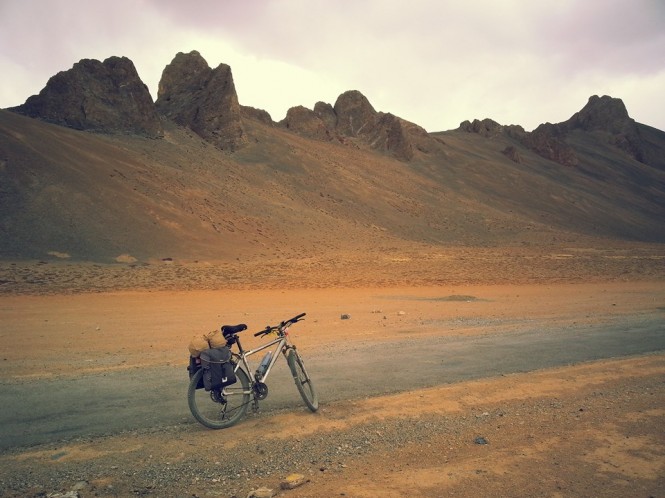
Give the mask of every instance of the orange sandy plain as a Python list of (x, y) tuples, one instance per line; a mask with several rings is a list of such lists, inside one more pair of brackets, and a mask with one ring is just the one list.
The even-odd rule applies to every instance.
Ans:
[[(315, 416), (300, 409), (250, 416), (233, 428), (213, 433), (193, 422), (186, 431), (125, 434), (14, 450), (0, 456), (2, 472), (38, 475), (42, 467), (67, 467), (84, 459), (109, 466), (108, 478), (86, 482), (80, 496), (123, 496), (136, 494), (136, 482), (122, 477), (124, 470), (139, 469), (147, 454), (168, 464), (208, 452), (212, 456), (253, 441), (299, 443), (322, 431), (361, 433), (377, 421), (387, 427), (436, 419), (450, 422), (450, 431), (428, 433), (426, 440), (408, 442), (396, 448), (378, 444), (360, 457), (347, 456), (322, 468), (318, 463), (292, 470), (306, 475), (306, 484), (279, 494), (288, 497), (369, 496), (665, 496), (665, 354), (655, 353), (446, 385), (414, 392), (329, 403), (321, 399), (321, 410)], [(303, 288), (296, 282), (212, 290), (107, 290), (103, 292), (3, 295), (0, 299), (2, 330), (1, 378), (14, 383), (35, 380), (35, 376), (64, 379), (100, 370), (137, 369), (158, 365), (185, 366), (189, 337), (224, 323), (246, 322), (252, 330), (305, 311), (308, 320), (294, 332), (294, 340), (306, 357), (308, 351), (324, 349), (333, 353), (336, 342), (373, 341), (413, 337), (509, 333), (521, 327), (536, 327), (539, 323), (563, 328), (606, 323), (625, 316), (664, 312), (665, 306), (662, 255), (652, 254), (640, 262), (640, 269), (623, 273), (614, 271), (605, 279), (593, 274), (562, 275), (564, 281), (552, 284), (512, 282), (501, 284), (488, 274), (489, 284), (465, 283), (459, 273), (459, 284), (330, 286), (310, 275), (305, 282), (318, 282), (318, 288)], [(278, 491), (281, 476), (275, 475), (229, 481), (224, 477), (180, 483), (176, 489), (148, 489), (145, 494), (159, 496), (243, 496), (263, 485)], [(480, 433), (492, 443), (480, 446), (472, 441)], [(33, 496), (54, 490), (36, 487)], [(511, 326), (482, 326), (499, 321)]]

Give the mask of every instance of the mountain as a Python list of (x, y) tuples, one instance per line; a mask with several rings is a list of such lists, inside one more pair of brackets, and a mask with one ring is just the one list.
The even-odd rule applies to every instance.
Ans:
[(87, 59), (82, 60), (73, 66), (71, 70), (61, 72), (52, 77), (39, 95), (32, 96), (22, 105), (12, 110), (31, 117), (80, 130), (89, 130), (101, 132), (114, 132), (119, 130), (155, 138), (162, 136), (161, 122), (146, 85), (141, 81), (132, 62), (124, 57), (111, 57), (103, 62)]
[(156, 106), (160, 114), (176, 123), (189, 128), (205, 139), (223, 150), (234, 150), (244, 145), (245, 139), (240, 113), (240, 107), (229, 65), (221, 64), (212, 70), (198, 52), (194, 51), (189, 54), (178, 53), (172, 62), (164, 70), (160, 81)]
[(275, 123), (267, 112), (239, 104), (230, 67), (223, 64), (212, 70), (198, 53), (178, 54), (163, 73), (154, 104), (128, 59), (115, 57), (102, 62), (84, 60), (50, 79), (44, 90), (21, 106), (0, 112), (0, 259), (62, 258), (102, 262), (162, 259), (229, 261), (257, 258), (307, 258), (313, 255), (350, 253), (379, 254), (406, 247), (432, 251), (447, 246), (602, 245), (608, 240), (664, 243), (665, 234), (665, 132), (632, 121), (620, 99), (592, 96), (582, 110), (561, 124), (545, 123), (529, 133), (518, 126), (503, 126), (489, 119), (465, 121), (458, 129), (434, 133), (391, 114), (375, 110), (367, 98), (355, 90), (342, 93), (334, 104), (318, 102), (312, 110), (302, 106), (291, 108), (283, 121)]

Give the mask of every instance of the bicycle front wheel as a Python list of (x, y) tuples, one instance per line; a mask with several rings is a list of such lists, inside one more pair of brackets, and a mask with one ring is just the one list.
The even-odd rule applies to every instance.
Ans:
[(214, 392), (196, 388), (203, 374), (203, 368), (193, 375), (188, 388), (188, 402), (190, 410), (195, 419), (203, 425), (212, 429), (221, 429), (229, 427), (237, 423), (244, 415), (250, 402), (250, 395), (249, 380), (247, 374), (240, 367), (236, 371), (237, 383), (225, 387), (220, 391)]
[(287, 354), (287, 361), (291, 371), (298, 390), (305, 403), (312, 412), (316, 412), (318, 409), (318, 396), (310, 378), (307, 373), (302, 359), (298, 353), (294, 350), (290, 349)]

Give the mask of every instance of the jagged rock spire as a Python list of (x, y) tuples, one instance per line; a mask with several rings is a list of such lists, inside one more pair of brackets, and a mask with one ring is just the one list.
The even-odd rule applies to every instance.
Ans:
[(163, 71), (159, 86), (156, 104), (158, 111), (166, 117), (183, 126), (188, 127), (203, 138), (224, 150), (235, 150), (247, 143), (241, 119), (241, 112), (230, 66), (222, 63), (213, 70), (196, 50), (188, 54), (178, 53), (170, 64)]

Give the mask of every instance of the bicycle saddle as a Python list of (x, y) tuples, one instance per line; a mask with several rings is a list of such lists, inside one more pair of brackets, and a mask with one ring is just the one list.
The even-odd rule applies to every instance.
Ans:
[(243, 331), (247, 329), (247, 325), (245, 324), (240, 324), (236, 325), (224, 325), (220, 328), (224, 336), (229, 336)]

